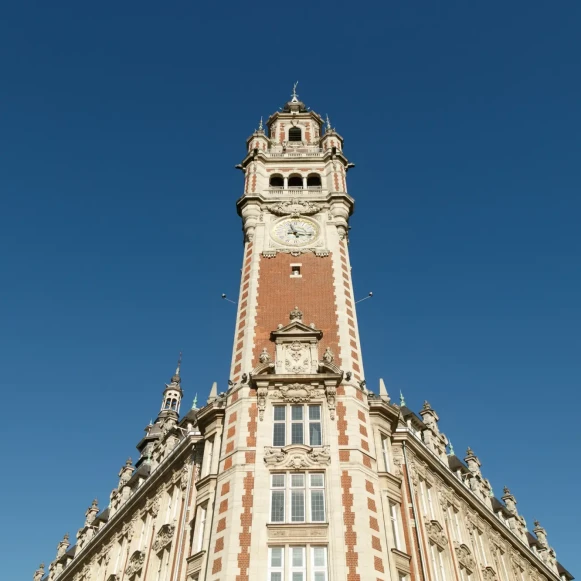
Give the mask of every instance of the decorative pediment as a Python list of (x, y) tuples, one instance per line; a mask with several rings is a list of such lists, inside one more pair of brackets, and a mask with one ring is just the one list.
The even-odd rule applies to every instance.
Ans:
[(171, 543), (174, 535), (175, 530), (175, 526), (172, 524), (164, 524), (159, 530), (157, 534), (153, 545), (153, 549), (156, 553), (162, 550), (166, 546)]
[(482, 572), (484, 581), (494, 581), (498, 578), (496, 573), (492, 567), (488, 566), (482, 568)]
[(296, 470), (312, 468), (316, 468), (329, 465), (331, 460), (330, 451), (330, 446), (313, 447), (297, 444), (293, 444), (281, 448), (266, 446), (264, 449), (264, 461), (267, 466), (278, 469), (285, 468)]
[(456, 541), (454, 542), (456, 554), (459, 564), (472, 573), (475, 572), (476, 567), (476, 563), (468, 546), (464, 544), (461, 544)]
[(128, 565), (125, 570), (125, 574), (130, 578), (137, 573), (142, 569), (145, 558), (145, 553), (141, 551), (137, 550), (131, 555), (129, 560)]
[(444, 549), (447, 547), (448, 543), (447, 537), (443, 530), (443, 528), (439, 522), (435, 520), (430, 520), (426, 519), (425, 522), (426, 529), (429, 539), (441, 548)]

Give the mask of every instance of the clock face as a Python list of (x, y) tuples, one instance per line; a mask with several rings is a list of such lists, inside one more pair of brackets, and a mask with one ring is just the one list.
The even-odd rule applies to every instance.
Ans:
[(275, 224), (272, 231), (272, 235), (277, 241), (289, 246), (303, 246), (310, 243), (318, 237), (319, 233), (319, 228), (316, 222), (308, 219), (300, 218), (287, 218)]

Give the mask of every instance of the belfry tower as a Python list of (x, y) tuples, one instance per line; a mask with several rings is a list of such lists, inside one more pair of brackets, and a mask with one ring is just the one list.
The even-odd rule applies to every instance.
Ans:
[(179, 414), (183, 396), (181, 361), (163, 392), (161, 410), (138, 443), (139, 459), (124, 462), (106, 508), (93, 501), (72, 547), (68, 533), (58, 544), (54, 560), (34, 572), (33, 581), (572, 581), (573, 577), (559, 562), (539, 521), (530, 533), (509, 488), (497, 499), (476, 455), (469, 447), (464, 458), (457, 457), (439, 425), (440, 417), (427, 401), (417, 415), (404, 404), (392, 404), (382, 379), (377, 394), (369, 389), (364, 378), (348, 248), (349, 219), (355, 205), (347, 190), (347, 171), (351, 166), (343, 152), (343, 140), (329, 122), (307, 108), (294, 91), (291, 99), (248, 138), (246, 156), (238, 168), (244, 172), (244, 192), (237, 202), (244, 233), (243, 267), (228, 388), (222, 392), (214, 382), (205, 406)]
[[(306, 107), (294, 91), (291, 99), (268, 119), (266, 132), (261, 125), (247, 140), (247, 155), (238, 167), (245, 172), (244, 193), (236, 204), (244, 226), (244, 256), (231, 371), (232, 388), (227, 392), (223, 437), (216, 478), (216, 499), (209, 546), (207, 579), (246, 581), (266, 578), (265, 567), (269, 567), (269, 580), (363, 579), (357, 572), (362, 562), (383, 564), (384, 531), (376, 524), (380, 503), (375, 446), (371, 434), (352, 284), (348, 247), (349, 219), (355, 202), (347, 192), (346, 174), (351, 165), (343, 152), (343, 140), (328, 121)], [(198, 421), (203, 427), (206, 408), (202, 409)], [(378, 573), (374, 580), (387, 579)]]

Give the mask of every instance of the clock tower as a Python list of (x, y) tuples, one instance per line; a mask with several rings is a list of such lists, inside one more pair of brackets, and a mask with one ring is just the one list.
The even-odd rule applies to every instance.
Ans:
[(323, 344), (343, 371), (350, 372), (356, 382), (364, 379), (353, 294), (348, 248), (348, 221), (355, 203), (348, 193), (346, 175), (351, 165), (343, 152), (343, 138), (316, 113), (306, 107), (294, 91), (292, 99), (268, 119), (266, 132), (261, 125), (247, 140), (247, 155), (239, 167), (245, 174), (244, 193), (237, 203), (238, 211), (242, 218), (245, 246), (239, 304), (230, 378), (235, 382), (257, 365), (261, 354), (272, 354), (270, 333), (278, 324), (287, 320), (291, 309), (298, 306), (308, 324), (314, 323), (323, 333)]
[[(212, 393), (208, 405), (199, 411), (198, 424), (211, 451), (204, 470), (214, 471), (215, 484), (207, 505), (199, 504), (196, 522), (206, 521), (212, 510), (211, 532), (194, 533), (194, 546), (208, 546), (208, 553), (202, 558), (200, 580), (307, 580), (386, 581), (387, 562), (385, 530), (378, 521), (381, 502), (376, 465), (376, 448), (372, 433), (364, 379), (348, 249), (349, 219), (355, 203), (347, 191), (347, 171), (352, 167), (343, 151), (343, 138), (321, 116), (307, 108), (294, 91), (291, 99), (248, 138), (246, 155), (239, 167), (244, 173), (244, 193), (236, 203), (244, 234), (244, 255), (229, 386), (225, 394)], [(206, 486), (203, 472), (197, 494)]]

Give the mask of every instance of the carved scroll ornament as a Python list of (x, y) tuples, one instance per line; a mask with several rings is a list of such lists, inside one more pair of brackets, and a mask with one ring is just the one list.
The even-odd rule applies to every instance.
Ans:
[(280, 398), (290, 403), (303, 403), (308, 402), (314, 399), (323, 397), (324, 391), (315, 386), (297, 383), (293, 384), (280, 386), (272, 392), (272, 397), (276, 398)]
[(264, 450), (264, 461), (267, 466), (274, 468), (288, 468), (294, 470), (323, 467), (330, 464), (331, 459), (329, 446), (315, 447), (315, 448), (304, 445), (295, 444), (281, 448), (266, 446)]

